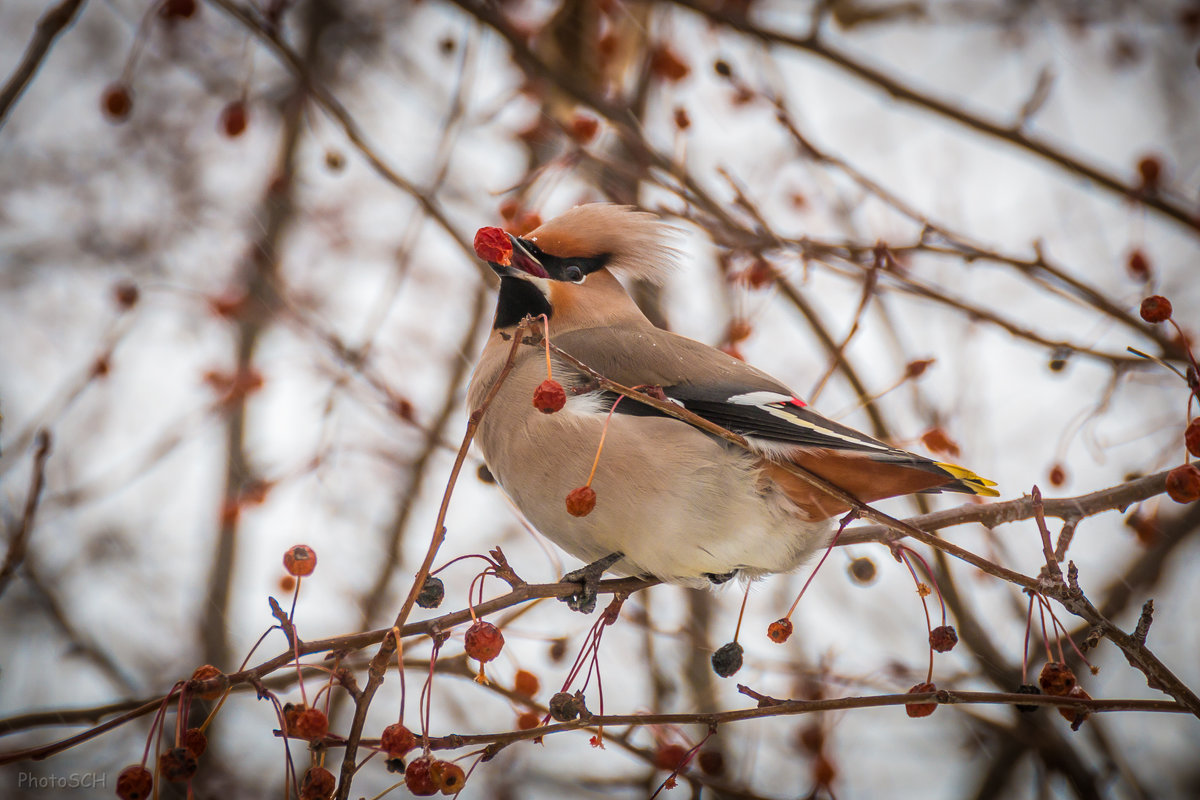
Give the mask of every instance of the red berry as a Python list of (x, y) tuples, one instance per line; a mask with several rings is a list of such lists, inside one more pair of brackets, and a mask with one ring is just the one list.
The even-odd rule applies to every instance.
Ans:
[(133, 105), (132, 91), (127, 84), (119, 82), (109, 85), (102, 94), (102, 109), (111, 122), (122, 122), (129, 116)]
[(390, 757), (403, 757), (416, 746), (416, 737), (403, 723), (393, 723), (385, 728), (381, 736), (381, 749)]
[(458, 793), (462, 788), (465, 781), (465, 774), (461, 767), (451, 762), (439, 760), (434, 760), (430, 765), (429, 770), (430, 776), (434, 784), (443, 795), (453, 795)]
[(487, 662), (497, 658), (504, 645), (504, 638), (500, 630), (494, 624), (481, 620), (476, 620), (465, 633), (465, 649), (468, 656), (482, 662)]
[(1138, 280), (1145, 281), (1149, 279), (1150, 275), (1150, 266), (1147, 256), (1140, 250), (1135, 250), (1130, 253), (1127, 263), (1127, 269), (1130, 275)]
[(680, 771), (685, 767), (689, 752), (689, 748), (676, 743), (660, 744), (656, 751), (654, 759), (655, 766), (659, 769), (675, 772)]
[(788, 640), (792, 634), (794, 629), (793, 623), (788, 618), (782, 618), (771, 623), (768, 627), (768, 636), (773, 642), (782, 644)]
[(1166, 490), (1171, 499), (1179, 503), (1190, 503), (1200, 498), (1200, 469), (1191, 464), (1185, 464), (1171, 470), (1168, 474), (1166, 480)]
[(1185, 444), (1188, 452), (1193, 456), (1200, 457), (1200, 416), (1190, 421), (1185, 431)]
[(225, 135), (231, 138), (239, 136), (246, 130), (248, 117), (245, 103), (241, 100), (235, 100), (226, 105), (220, 114), (220, 126)]
[(437, 793), (438, 788), (434, 782), (431, 773), (432, 758), (426, 754), (412, 760), (405, 769), (405, 783), (408, 789), (413, 795), (422, 796), (430, 796)]
[(923, 445), (928, 449), (937, 453), (944, 453), (951, 456), (958, 457), (960, 454), (960, 449), (956, 442), (950, 438), (946, 432), (941, 427), (935, 427), (922, 434), (921, 439)]
[(915, 379), (920, 377), (931, 366), (937, 361), (932, 358), (924, 359), (914, 360), (905, 365), (905, 379)]
[(958, 641), (958, 637), (954, 626), (943, 625), (935, 628), (929, 633), (929, 641), (931, 648), (938, 652), (946, 652), (954, 648)]
[(185, 748), (179, 747), (166, 751), (160, 755), (158, 763), (158, 772), (167, 782), (185, 782), (190, 780), (196, 773), (198, 766), (197, 759)]
[(1076, 684), (1076, 678), (1073, 672), (1066, 664), (1058, 662), (1046, 662), (1039, 676), (1039, 686), (1045, 694), (1055, 696), (1066, 696)]
[(551, 414), (561, 410), (565, 406), (566, 400), (565, 390), (557, 381), (547, 378), (535, 390), (532, 401), (535, 408), (545, 414)]
[(1066, 473), (1064, 467), (1060, 464), (1056, 463), (1051, 468), (1049, 472), (1048, 477), (1050, 484), (1055, 487), (1060, 487), (1064, 485), (1066, 481)]
[(283, 560), (283, 565), (289, 574), (299, 577), (310, 576), (313, 572), (318, 561), (314, 551), (308, 545), (297, 545), (288, 549)]
[(538, 713), (531, 711), (527, 711), (520, 714), (517, 719), (516, 726), (518, 730), (529, 730), (540, 726), (541, 722), (541, 718)]
[(482, 227), (476, 233), (473, 244), (477, 256), (484, 260), (508, 266), (511, 262), (512, 244), (507, 235), (502, 229), (495, 227)]
[(288, 731), (290, 735), (300, 738), (309, 739), (316, 739), (323, 738), (328, 731), (328, 720), (324, 712), (315, 708), (309, 708), (299, 712), (288, 726)]
[(573, 139), (580, 144), (586, 144), (594, 138), (599, 128), (599, 124), (597, 119), (588, 115), (582, 114), (576, 114), (571, 121), (570, 134)]
[(198, 728), (189, 728), (184, 733), (181, 739), (181, 745), (191, 753), (197, 759), (204, 753), (207, 747), (207, 739), (204, 733)]
[(758, 259), (748, 268), (742, 274), (747, 284), (754, 289), (759, 289), (773, 285), (776, 279), (776, 272), (769, 262), (762, 258)]
[(119, 775), (116, 784), (116, 794), (120, 800), (145, 800), (150, 797), (153, 784), (153, 780), (151, 772), (141, 765), (137, 764), (126, 767)]
[(586, 516), (591, 513), (596, 504), (596, 492), (589, 486), (581, 486), (570, 491), (566, 498), (566, 508), (571, 515), (578, 517)]
[[(929, 716), (937, 709), (937, 702), (927, 702), (925, 703), (915, 703), (905, 704), (906, 712), (909, 717), (916, 718)], [(908, 694), (918, 694), (935, 691), (937, 687), (932, 683), (922, 683), (916, 685), (909, 690)]]
[[(223, 672), (214, 666), (206, 664), (196, 668), (191, 677), (191, 682), (198, 682), (205, 681), (224, 676)], [(197, 695), (197, 696), (205, 700), (212, 700), (217, 698), (222, 694), (220, 689)]]
[(526, 670), (519, 670), (514, 677), (514, 691), (517, 693), (527, 697), (532, 697), (536, 695), (540, 687), (540, 681), (536, 675)]
[(685, 108), (681, 106), (675, 108), (673, 114), (674, 122), (677, 128), (681, 130), (685, 130), (689, 128), (691, 123), (690, 118)]
[(678, 82), (687, 76), (690, 72), (690, 68), (666, 43), (660, 43), (653, 48), (651, 52), (649, 68), (654, 75), (670, 82)]
[(322, 767), (312, 767), (305, 773), (300, 790), (300, 800), (327, 800), (331, 798), (336, 788), (336, 778), (329, 770)]
[(1163, 322), (1171, 318), (1172, 312), (1172, 305), (1168, 299), (1159, 295), (1155, 295), (1146, 298), (1142, 303), (1140, 309), (1140, 315), (1143, 320), (1150, 323), (1158, 323)]

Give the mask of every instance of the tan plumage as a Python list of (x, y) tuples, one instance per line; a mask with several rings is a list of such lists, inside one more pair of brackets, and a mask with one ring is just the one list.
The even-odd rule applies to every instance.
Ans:
[(470, 408), (477, 408), (503, 366), (517, 322), (527, 314), (548, 313), (551, 339), (557, 346), (610, 379), (628, 386), (661, 386), (670, 399), (749, 438), (756, 452), (733, 447), (673, 418), (650, 414), (632, 400), (622, 401), (612, 419), (593, 483), (598, 502), (590, 515), (575, 518), (566, 511), (565, 495), (586, 481), (613, 397), (593, 389), (578, 371), (558, 359), (553, 376), (567, 388), (567, 407), (555, 414), (543, 414), (530, 403), (535, 387), (547, 377), (543, 352), (522, 346), (512, 370), (482, 421), (476, 439), (493, 474), (531, 524), (574, 556), (589, 562), (619, 551), (623, 556), (613, 570), (624, 574), (648, 574), (677, 583), (699, 585), (737, 573), (747, 577), (793, 569), (826, 540), (831, 517), (847, 509), (773, 463), (789, 460), (813, 470), (866, 501), (915, 492), (941, 489), (995, 495), (990, 483), (968, 471), (898, 450), (809, 412), (790, 390), (768, 375), (709, 346), (653, 327), (612, 274), (654, 280), (676, 266), (677, 254), (670, 244), (672, 229), (652, 215), (621, 206), (595, 204), (576, 207), (514, 242), (513, 267), (491, 266), (502, 277), (495, 326), (468, 388)]

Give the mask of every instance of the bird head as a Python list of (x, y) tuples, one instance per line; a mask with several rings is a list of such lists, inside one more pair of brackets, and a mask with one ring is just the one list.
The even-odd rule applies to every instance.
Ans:
[(494, 327), (507, 329), (528, 315), (548, 314), (559, 331), (610, 324), (626, 319), (645, 319), (615, 276), (659, 282), (675, 267), (678, 255), (671, 242), (677, 231), (654, 215), (628, 206), (599, 203), (578, 206), (547, 222), (522, 237), (507, 235), (513, 249), (507, 264), (489, 260), (489, 266), (502, 278)]

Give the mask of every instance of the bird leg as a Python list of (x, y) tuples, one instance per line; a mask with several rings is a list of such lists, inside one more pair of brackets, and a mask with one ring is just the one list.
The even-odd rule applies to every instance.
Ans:
[(616, 552), (603, 557), (581, 568), (568, 573), (562, 577), (561, 581), (581, 584), (579, 592), (559, 598), (572, 610), (586, 614), (590, 614), (595, 609), (597, 602), (599, 580), (607, 569), (624, 557), (623, 553)]

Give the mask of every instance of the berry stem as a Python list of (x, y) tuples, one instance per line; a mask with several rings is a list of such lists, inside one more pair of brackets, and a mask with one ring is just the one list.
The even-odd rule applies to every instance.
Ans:
[[(922, 584), (909, 558), (909, 554), (919, 557), (916, 553), (901, 545), (900, 550), (901, 557), (917, 585), (927, 624), (927, 632), (931, 637), (932, 633), (931, 617), (928, 609), (927, 594), (920, 591)], [(929, 659), (926, 683), (932, 683), (932, 674), (934, 659), (934, 651), (932, 645), (929, 645)]]
[(603, 448), (608, 428), (617, 407), (624, 398), (623, 394), (615, 400), (606, 418), (597, 449), (585, 486), (590, 487), (598, 465), (599, 458)]
[(550, 353), (550, 335), (548, 314), (539, 315), (543, 325), (543, 339), (545, 346), (545, 355), (547, 370), (547, 379), (553, 379), (552, 370), (552, 365)]
[(747, 581), (739, 611), (738, 620), (735, 629), (735, 633), (733, 639), (734, 643), (738, 641), (740, 634), (740, 629), (743, 621), (745, 609), (747, 605), (751, 583)]
[(1034, 599), (1031, 592), (1028, 607), (1022, 658), (1022, 671), (1021, 684), (1027, 683), (1029, 647), (1029, 641), (1031, 636), (1032, 620), (1032, 615)]
[(801, 589), (786, 615), (784, 619), (789, 619), (796, 609), (800, 600), (836, 545), (842, 533), (851, 521), (857, 517), (856, 513), (852, 511), (841, 520), (839, 526), (818, 563), (803, 585)]

